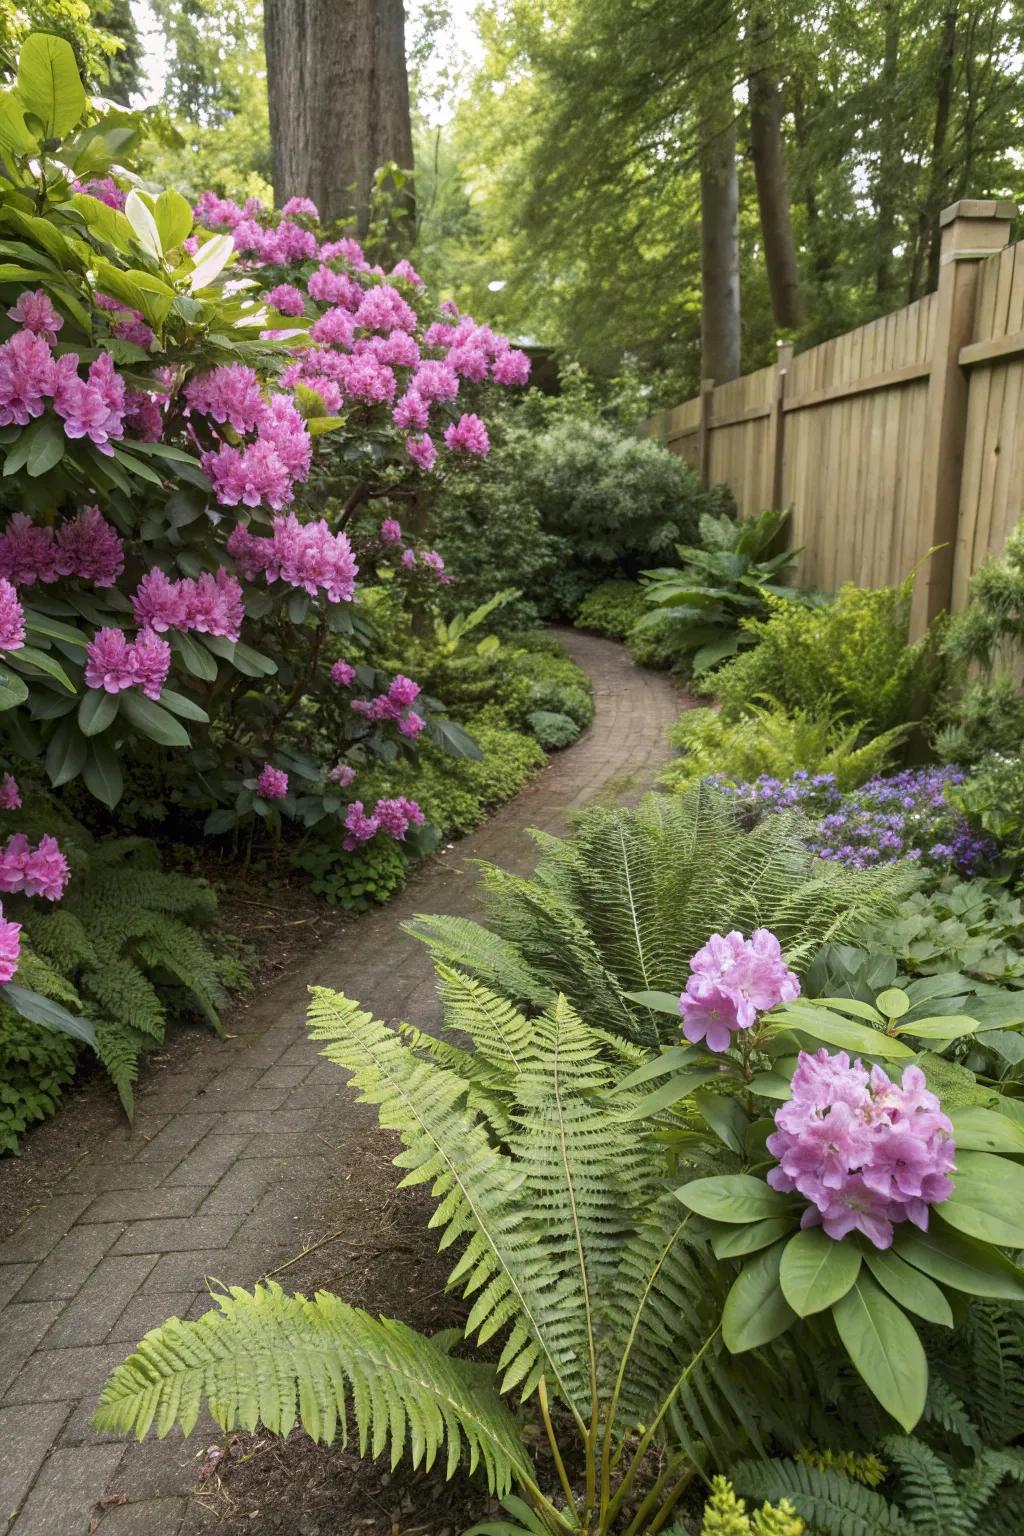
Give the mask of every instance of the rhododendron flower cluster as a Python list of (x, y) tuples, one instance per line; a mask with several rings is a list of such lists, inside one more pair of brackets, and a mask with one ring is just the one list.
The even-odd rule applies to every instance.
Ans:
[(379, 799), (371, 814), (366, 815), (362, 801), (354, 801), (348, 808), (345, 821), (347, 832), (343, 845), (346, 851), (353, 851), (362, 843), (369, 841), (381, 830), (397, 841), (403, 841), (410, 825), (424, 825), (425, 818), (418, 804), (404, 796), (391, 799)]
[(55, 358), (45, 336), (26, 329), (17, 332), (0, 346), (0, 425), (25, 425), (42, 415), (48, 401), (63, 421), (65, 435), (71, 439), (87, 438), (106, 455), (113, 455), (112, 441), (124, 434), (125, 387), (108, 353), (102, 353), (89, 365), (86, 379), (79, 376), (79, 355), (70, 352)]
[(155, 567), (143, 576), (132, 599), (133, 614), (138, 625), (160, 633), (172, 629), (182, 632), (196, 631), (237, 641), (240, 635), (244, 606), (242, 589), (237, 579), (221, 566), (215, 574), (203, 573), (197, 578), (170, 579), (160, 568)]
[(47, 293), (40, 289), (35, 291), (25, 290), (20, 294), (14, 306), (7, 310), (7, 315), (26, 330), (39, 336), (51, 346), (57, 342), (57, 333), (63, 326), (64, 320), (54, 307)]
[(724, 1051), (730, 1046), (732, 1033), (752, 1028), (758, 1014), (783, 1001), (793, 1001), (800, 993), (798, 977), (786, 967), (777, 937), (765, 928), (755, 930), (748, 941), (736, 930), (726, 935), (714, 934), (690, 960), (691, 973), (679, 1001), (684, 1036), (695, 1044), (703, 1040), (712, 1051)]
[(353, 599), (358, 566), (345, 533), (333, 534), (324, 519), (302, 525), (293, 514), (274, 518), (272, 537), (255, 536), (239, 523), (227, 541), (227, 550), (237, 562), (246, 579), (254, 580), (262, 571), (269, 585), (278, 580), (315, 596), (322, 590), (330, 602), (349, 602)]
[(341, 687), (349, 687), (356, 677), (356, 668), (350, 663), (342, 658), (332, 664), (330, 675), (332, 682)]
[(418, 736), (426, 723), (411, 707), (421, 691), (420, 685), (399, 673), (392, 681), (387, 691), (368, 701), (354, 700), (351, 706), (352, 710), (375, 722), (387, 722), (396, 723), (400, 732), (410, 738)]
[(98, 587), (111, 587), (124, 570), (124, 548), (120, 536), (93, 505), (57, 526), (35, 525), (26, 513), (14, 513), (0, 539), (0, 574), (16, 586), (28, 586), (37, 582), (52, 583), (63, 577), (72, 576), (92, 582)]
[(907, 1221), (927, 1231), (930, 1207), (946, 1200), (951, 1193), (956, 1151), (950, 1122), (918, 1066), (907, 1067), (898, 1086), (879, 1065), (869, 1070), (842, 1051), (832, 1057), (824, 1047), (813, 1056), (802, 1052), (792, 1080), (792, 1098), (775, 1113), (776, 1130), (767, 1140), (768, 1149), (780, 1164), (766, 1175), (770, 1187), (783, 1192), (798, 1191), (810, 1204), (800, 1220), (803, 1228), (820, 1224), (828, 1236), (838, 1241), (856, 1229), (881, 1250), (892, 1246), (894, 1225)]
[(151, 629), (143, 629), (134, 641), (129, 641), (122, 629), (106, 627), (98, 631), (86, 648), (85, 682), (89, 687), (100, 688), (109, 693), (117, 693), (136, 686), (152, 700), (159, 699), (170, 668), (171, 653), (169, 644)]
[(284, 799), (288, 792), (288, 776), (286, 772), (278, 769), (268, 763), (263, 766), (256, 780), (256, 790), (259, 795), (267, 799)]
[(330, 781), (342, 788), (349, 787), (354, 781), (356, 777), (356, 770), (350, 765), (341, 761), (327, 774)]
[(20, 957), (20, 937), (21, 925), (2, 916), (2, 905), (0, 905), (0, 983), (6, 983), (12, 980), (17, 970)]
[(7, 893), (23, 892), (29, 896), (41, 896), (50, 901), (60, 900), (70, 875), (69, 867), (56, 839), (48, 835), (42, 836), (34, 848), (25, 834), (20, 833), (10, 836), (0, 852), (0, 891)]
[(76, 190), (81, 193), (93, 197), (118, 211), (123, 211), (126, 205), (127, 195), (111, 177), (90, 179), (84, 183), (76, 183)]
[[(294, 500), (294, 485), (308, 478), (312, 454), (312, 444), (304, 422), (289, 398), (283, 395), (273, 395), (269, 402), (262, 402), (254, 422), (255, 440), (241, 447), (225, 444), (202, 455), (201, 462), (221, 505), (257, 507), (265, 502), (272, 510), (279, 510)], [(224, 394), (216, 394), (211, 398), (218, 410), (243, 410), (242, 401), (233, 399), (230, 405)]]
[(185, 399), (192, 409), (211, 418), (218, 423), (227, 423), (239, 434), (254, 431), (262, 417), (265, 409), (265, 402), (258, 378), (253, 370), (241, 364), (222, 365), (207, 373), (193, 377), (185, 386)]
[(489, 453), (489, 440), (485, 425), (479, 417), (474, 414), (463, 414), (457, 423), (449, 425), (446, 429), (444, 435), (447, 446), (454, 451), (462, 451), (482, 457)]
[(0, 782), (0, 809), (7, 810), (13, 810), (21, 807), (22, 801), (19, 787), (16, 781), (10, 773), (4, 773)]
[(6, 578), (0, 577), (0, 650), (14, 650), (22, 648), (25, 643), (24, 613), (15, 588)]

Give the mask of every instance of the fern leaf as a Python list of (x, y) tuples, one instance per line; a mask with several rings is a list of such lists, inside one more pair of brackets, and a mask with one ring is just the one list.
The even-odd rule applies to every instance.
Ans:
[(354, 1414), (361, 1454), (381, 1455), (389, 1448), (392, 1468), (407, 1453), (414, 1467), (430, 1468), (446, 1447), (445, 1473), (450, 1478), (466, 1451), (470, 1470), (482, 1465), (491, 1492), (505, 1494), (515, 1478), (529, 1482), (529, 1468), (514, 1417), (498, 1395), (492, 1370), (454, 1359), (443, 1346), (390, 1319), (375, 1319), (327, 1294), (289, 1297), (273, 1281), (249, 1293), (237, 1287), (216, 1299), (219, 1307), (193, 1323), (172, 1319), (148, 1335), (105, 1385), (95, 1419), (98, 1428), (120, 1434), (134, 1432), (141, 1440), (153, 1425), (161, 1438), (177, 1423), (188, 1434), (195, 1427), (203, 1400), (223, 1430), (261, 1425), (283, 1437), (298, 1423), (317, 1441), (347, 1443), (346, 1411)]
[(788, 1499), (816, 1536), (911, 1536), (911, 1528), (884, 1497), (834, 1470), (809, 1467), (794, 1461), (774, 1460), (769, 1462), (743, 1461), (730, 1468), (729, 1475), (738, 1491), (748, 1497), (777, 1501), (783, 1497)]
[(514, 945), (500, 938), (481, 924), (461, 917), (419, 915), (403, 926), (405, 932), (425, 943), (435, 961), (470, 972), (491, 988), (522, 1003), (543, 1007), (551, 1000), (552, 989), (534, 976)]
[(914, 1437), (893, 1435), (882, 1441), (882, 1451), (895, 1469), (900, 1506), (906, 1511), (915, 1532), (923, 1536), (973, 1536), (952, 1474), (945, 1462), (921, 1440)]

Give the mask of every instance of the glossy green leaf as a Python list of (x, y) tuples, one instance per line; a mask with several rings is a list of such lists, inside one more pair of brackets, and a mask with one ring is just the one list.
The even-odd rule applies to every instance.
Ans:
[(643, 1119), (668, 1110), (717, 1075), (716, 1069), (703, 1069), (677, 1075), (630, 1106), (624, 1113), (625, 1120), (636, 1120)]
[(880, 1026), (883, 1021), (882, 1016), (877, 1009), (857, 999), (837, 997), (822, 997), (815, 1000), (838, 1012), (845, 1013), (864, 1020), (873, 1025)]
[(28, 698), (29, 690), (23, 679), (6, 667), (0, 666), (0, 712), (11, 709), (22, 703)]
[(175, 633), (172, 638), (172, 648), (179, 654), (186, 669), (191, 675), (202, 681), (212, 681), (216, 678), (218, 670), (216, 661), (207, 649), (196, 641), (194, 637), (187, 633)]
[(660, 991), (637, 991), (624, 994), (627, 1000), (634, 1002), (655, 1012), (667, 1014), (677, 1019), (680, 1017), (679, 1006), (680, 994)]
[(770, 1014), (769, 1032), (775, 1034), (787, 1030), (794, 1030), (807, 1035), (824, 1044), (863, 1055), (869, 1055), (887, 1059), (910, 1059), (915, 1053), (906, 1044), (883, 1033), (850, 1020), (836, 1018), (825, 1010), (809, 1006), (797, 1008), (790, 1006), (783, 1011)]
[(790, 1213), (792, 1207), (789, 1197), (770, 1188), (762, 1179), (746, 1174), (736, 1174), (697, 1179), (677, 1189), (674, 1193), (681, 1202), (696, 1213), (715, 1221), (729, 1223), (745, 1223)]
[(204, 832), (210, 835), (220, 834), (232, 829), (238, 824), (238, 814), (234, 809), (216, 809), (210, 813), (204, 824)]
[(926, 1233), (906, 1222), (896, 1228), (893, 1251), (908, 1263), (943, 1285), (969, 1294), (1024, 1303), (1024, 1272), (997, 1250), (943, 1226), (933, 1218)]
[(78, 707), (78, 723), (83, 735), (88, 737), (100, 734), (112, 723), (118, 714), (120, 699), (120, 694), (111, 694), (101, 689), (89, 688), (83, 696)]
[(82, 771), (86, 756), (86, 741), (72, 719), (66, 717), (58, 725), (48, 745), (45, 758), (47, 771), (54, 787), (70, 782)]
[(0, 995), (20, 1016), (33, 1023), (55, 1032), (62, 1033), (95, 1047), (94, 1026), (90, 1020), (75, 1016), (57, 1002), (19, 984), (12, 982), (0, 987)]
[(86, 108), (86, 94), (80, 78), (73, 48), (65, 39), (46, 32), (33, 32), (28, 35), (22, 45), (18, 65), (18, 94), (27, 112), (42, 120), (47, 138), (63, 138), (80, 120)]
[(1006, 1158), (984, 1152), (957, 1150), (953, 1195), (934, 1209), (943, 1221), (957, 1230), (982, 1241), (1011, 1248), (1024, 1248), (1024, 1168)]
[(791, 1231), (796, 1223), (796, 1214), (783, 1217), (771, 1217), (745, 1225), (722, 1225), (715, 1228), (712, 1234), (712, 1248), (717, 1258), (724, 1260), (744, 1257), (770, 1245)]
[(66, 690), (72, 694), (76, 692), (75, 686), (58, 660), (49, 653), (34, 647), (27, 645), (9, 655), (9, 661), (19, 669), (24, 664), (37, 671), (53, 678)]
[(156, 222), (152, 212), (138, 192), (133, 188), (127, 195), (124, 209), (125, 215), (132, 227), (137, 242), (147, 254), (158, 260), (162, 257), (162, 244)]
[(855, 1368), (869, 1389), (890, 1415), (909, 1433), (922, 1417), (927, 1393), (928, 1371), (924, 1349), (913, 1325), (899, 1306), (863, 1270), (852, 1287), (833, 1307), (832, 1313), (839, 1336)]
[(77, 193), (72, 197), (72, 203), (90, 231), (105, 243), (122, 252), (129, 252), (134, 230), (125, 215), (118, 210), (109, 207), (98, 199), (87, 194)]
[(629, 1091), (647, 1081), (675, 1072), (692, 1065), (698, 1054), (697, 1048), (693, 1046), (663, 1048), (661, 1052), (636, 1069), (615, 1086), (613, 1094)]
[(157, 744), (170, 747), (190, 746), (190, 739), (185, 729), (170, 712), (134, 689), (129, 689), (121, 695), (121, 709), (124, 716), (144, 735)]
[(951, 1015), (947, 1016), (931, 1016), (911, 1021), (901, 1025), (896, 1029), (896, 1034), (900, 1036), (907, 1035), (929, 1040), (952, 1040), (977, 1031), (978, 1027), (977, 1021), (967, 1015)]
[(191, 233), (194, 221), (192, 208), (187, 199), (174, 189), (166, 189), (156, 198), (153, 214), (163, 248), (169, 252), (180, 245)]
[(0, 149), (14, 155), (37, 155), (40, 145), (38, 136), (29, 129), (25, 121), (24, 112), (24, 104), (13, 91), (2, 91), (0, 95)]
[(162, 706), (181, 718), (204, 724), (209, 724), (209, 715), (203, 708), (186, 696), (165, 687), (162, 691), (160, 701)]
[(821, 1227), (812, 1227), (794, 1234), (785, 1246), (780, 1267), (780, 1285), (787, 1301), (800, 1318), (824, 1310), (844, 1296), (857, 1279), (861, 1266), (861, 1254), (855, 1240), (836, 1241), (827, 1236)]
[(705, 1123), (718, 1137), (728, 1149), (742, 1156), (744, 1149), (745, 1135), (749, 1122), (742, 1108), (735, 1098), (711, 1092), (695, 1092), (692, 1098)]
[(102, 803), (112, 810), (119, 802), (123, 793), (123, 777), (119, 759), (110, 745), (103, 740), (90, 740), (82, 775), (87, 788)]
[(968, 1106), (950, 1113), (954, 1140), (959, 1154), (965, 1151), (981, 1151), (993, 1153), (1024, 1154), (1024, 1125), (999, 1111), (978, 1106)]
[(727, 1348), (734, 1354), (764, 1345), (787, 1330), (797, 1318), (780, 1289), (779, 1274), (784, 1244), (778, 1243), (748, 1261), (730, 1289), (722, 1312), (722, 1335)]
[(877, 1007), (885, 1017), (891, 1020), (898, 1019), (908, 1012), (912, 1003), (906, 992), (899, 988), (894, 987), (886, 990), (879, 994), (876, 1000)]
[(194, 293), (212, 284), (234, 255), (234, 242), (229, 234), (215, 234), (203, 243), (195, 257), (193, 269), (188, 279), (190, 290)]
[(954, 1321), (951, 1307), (939, 1286), (919, 1270), (907, 1263), (891, 1250), (876, 1250), (870, 1247), (865, 1255), (865, 1261), (875, 1279), (902, 1308), (938, 1325), (952, 1327)]

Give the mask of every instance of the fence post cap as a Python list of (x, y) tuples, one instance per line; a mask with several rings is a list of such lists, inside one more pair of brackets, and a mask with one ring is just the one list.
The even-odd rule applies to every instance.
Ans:
[(940, 225), (944, 227), (958, 219), (982, 219), (1008, 221), (1015, 219), (1019, 211), (1017, 203), (1013, 200), (1001, 199), (961, 199), (942, 210), (939, 219)]

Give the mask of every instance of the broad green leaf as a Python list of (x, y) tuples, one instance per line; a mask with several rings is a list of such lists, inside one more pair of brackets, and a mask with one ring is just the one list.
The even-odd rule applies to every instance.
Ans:
[(877, 1400), (909, 1434), (921, 1418), (927, 1393), (928, 1373), (925, 1352), (915, 1329), (900, 1307), (863, 1271), (852, 1287), (833, 1307), (832, 1313), (840, 1338), (855, 1368)]
[(192, 231), (193, 223), (193, 210), (187, 199), (174, 189), (168, 189), (161, 192), (155, 203), (153, 214), (163, 249), (169, 251), (182, 244)]
[(897, 1027), (896, 1034), (900, 1036), (907, 1035), (924, 1039), (949, 1041), (977, 1031), (979, 1027), (977, 1021), (967, 1015), (950, 1015), (948, 1016), (932, 1016), (908, 1022)]
[(73, 49), (65, 39), (45, 32), (33, 32), (23, 41), (18, 62), (18, 94), (27, 111), (42, 120), (47, 138), (63, 138), (80, 120), (86, 108), (86, 96), (79, 74)]
[(338, 416), (319, 416), (308, 419), (306, 426), (310, 436), (315, 437), (337, 430), (345, 425), (346, 418)]
[(247, 676), (268, 676), (276, 673), (277, 665), (272, 659), (263, 655), (242, 642), (233, 642), (223, 637), (203, 634), (202, 643), (209, 651), (234, 665), (237, 670)]
[(78, 629), (26, 606), (25, 614), (26, 628), (28, 633), (55, 639), (84, 649), (88, 643), (88, 637)]
[(667, 1110), (692, 1093), (695, 1088), (702, 1086), (717, 1075), (717, 1069), (710, 1068), (681, 1074), (672, 1078), (659, 1088), (646, 1095), (624, 1112), (623, 1118), (628, 1121), (644, 1119)]
[(720, 1094), (695, 1092), (693, 1098), (699, 1112), (707, 1125), (730, 1150), (743, 1156), (745, 1133), (749, 1122), (740, 1105), (734, 1098)]
[(659, 991), (625, 992), (626, 999), (656, 1012), (667, 1014), (679, 1020), (680, 1016), (679, 1002), (681, 994)]
[(876, 999), (877, 1008), (890, 1020), (902, 1017), (910, 1009), (911, 1001), (906, 992), (899, 988), (891, 988), (880, 993)]
[(990, 1298), (1024, 1302), (1024, 1272), (999, 1251), (949, 1229), (932, 1219), (926, 1233), (906, 1222), (896, 1229), (894, 1251), (907, 1262), (941, 1284), (967, 1293)]
[(995, 1153), (1024, 1154), (1024, 1126), (1004, 1113), (979, 1106), (967, 1106), (950, 1114), (954, 1139), (958, 1153), (971, 1150)]
[(109, 693), (101, 689), (90, 688), (84, 694), (78, 707), (78, 722), (81, 733), (87, 737), (98, 735), (108, 727), (117, 716), (120, 702), (120, 695)]
[(54, 417), (47, 414), (39, 418), (35, 425), (30, 449), (26, 461), (27, 474), (35, 479), (46, 473), (60, 462), (67, 451), (68, 442), (61, 426)]
[(157, 223), (151, 211), (136, 190), (132, 189), (127, 196), (125, 206), (125, 215), (131, 226), (138, 244), (151, 256), (158, 261), (162, 258), (163, 250)]
[(659, 1054), (636, 1069), (615, 1086), (614, 1093), (625, 1092), (649, 1080), (669, 1074), (692, 1064), (699, 1052), (694, 1046), (666, 1047)]
[(785, 1244), (780, 1242), (749, 1260), (729, 1291), (722, 1313), (722, 1335), (727, 1348), (735, 1354), (763, 1345), (786, 1331), (797, 1318), (783, 1295), (779, 1282), (780, 1263)]
[(0, 712), (8, 710), (22, 703), (27, 699), (29, 692), (28, 687), (22, 678), (7, 668), (0, 665)]
[(188, 279), (191, 292), (195, 293), (212, 284), (234, 255), (234, 244), (231, 236), (227, 234), (218, 234), (212, 236), (203, 243), (196, 255), (192, 271)]
[(835, 997), (822, 997), (816, 1000), (834, 1010), (854, 1016), (877, 1026), (883, 1023), (882, 1017), (877, 1010), (868, 1004), (856, 999)]
[(225, 832), (236, 826), (238, 822), (238, 813), (232, 809), (218, 809), (209, 814), (204, 824), (204, 832), (211, 835)]
[(98, 199), (88, 194), (76, 193), (72, 199), (72, 203), (90, 231), (105, 243), (124, 253), (129, 252), (134, 233), (133, 228), (123, 213), (110, 207)]
[(190, 739), (186, 730), (170, 712), (133, 688), (122, 693), (122, 713), (141, 733), (160, 745), (171, 747), (190, 746)]
[(797, 1218), (793, 1215), (786, 1217), (771, 1217), (746, 1225), (723, 1225), (715, 1228), (712, 1234), (712, 1248), (717, 1258), (724, 1260), (746, 1256), (770, 1245), (791, 1231)]
[(904, 1309), (938, 1325), (953, 1327), (952, 1308), (938, 1285), (919, 1270), (912, 1267), (891, 1250), (876, 1250), (870, 1247), (865, 1254), (865, 1261), (875, 1279)]
[(986, 1242), (1011, 1248), (1024, 1248), (1024, 1168), (1006, 1158), (985, 1152), (957, 1151), (953, 1196), (933, 1209), (941, 1219), (959, 1231)]
[(181, 718), (205, 724), (209, 724), (209, 715), (203, 708), (186, 696), (165, 687), (161, 694), (161, 705)]
[(674, 1195), (688, 1208), (711, 1220), (729, 1223), (746, 1223), (789, 1213), (792, 1209), (789, 1197), (770, 1188), (762, 1179), (746, 1174), (735, 1174), (698, 1179), (677, 1189)]
[(39, 137), (26, 126), (24, 115), (24, 104), (13, 91), (0, 92), (0, 149), (14, 155), (38, 155), (40, 144)]
[(795, 1234), (784, 1247), (780, 1269), (780, 1282), (784, 1297), (799, 1317), (804, 1317), (825, 1310), (847, 1293), (856, 1280), (861, 1269), (861, 1253), (855, 1241), (830, 1239), (821, 1227), (812, 1227)]
[(781, 1013), (773, 1012), (769, 1017), (771, 1021), (768, 1032), (773, 1035), (787, 1030), (795, 1030), (808, 1035), (820, 1042), (840, 1049), (887, 1059), (910, 1059), (915, 1054), (910, 1047), (880, 1031), (869, 1028), (850, 1020), (837, 1019), (824, 1010), (809, 1007), (790, 1007)]
[(756, 1072), (750, 1085), (754, 1093), (779, 1101), (788, 1101), (792, 1096), (792, 1084), (790, 1078), (777, 1071)]
[(172, 648), (181, 655), (182, 661), (187, 671), (193, 676), (203, 681), (211, 681), (216, 678), (218, 669), (216, 661), (207, 649), (201, 645), (188, 633), (175, 633), (171, 640)]
[(112, 810), (118, 804), (123, 792), (123, 776), (118, 758), (111, 746), (104, 740), (90, 740), (85, 764), (83, 770), (83, 778), (87, 788), (98, 800)]
[(46, 675), (51, 676), (72, 694), (76, 692), (75, 686), (60, 663), (51, 654), (31, 646), (24, 646), (10, 655), (10, 662), (18, 668), (23, 663)]
[(75, 1016), (55, 1001), (18, 984), (12, 982), (0, 987), (0, 997), (12, 1006), (19, 1015), (29, 1021), (55, 1032), (62, 1033), (95, 1047), (94, 1026), (90, 1020)]
[(86, 741), (72, 719), (66, 717), (57, 727), (46, 751), (45, 763), (52, 785), (56, 787), (73, 780), (82, 771), (86, 756)]

